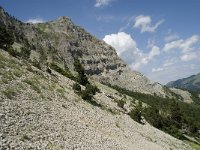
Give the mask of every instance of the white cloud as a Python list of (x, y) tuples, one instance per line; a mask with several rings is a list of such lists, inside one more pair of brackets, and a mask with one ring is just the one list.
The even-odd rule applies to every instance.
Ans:
[(141, 33), (146, 32), (155, 32), (155, 30), (165, 21), (163, 20), (158, 21), (155, 25), (152, 25), (152, 20), (150, 16), (139, 15), (141, 16), (137, 16), (135, 19), (135, 22), (134, 27), (137, 28), (141, 29)]
[(108, 44), (112, 46), (116, 49), (118, 55), (133, 69), (137, 70), (142, 66), (148, 63), (152, 60), (154, 59), (154, 57), (160, 54), (160, 48), (152, 44), (150, 52), (146, 53), (144, 53), (138, 48), (136, 43), (132, 37), (128, 34), (123, 32), (120, 32), (116, 34), (106, 35), (103, 40)]
[(160, 54), (160, 50), (159, 47), (158, 47), (154, 45), (151, 50), (148, 57), (150, 61), (154, 56), (156, 56)]
[(163, 65), (163, 67), (168, 67), (173, 65), (177, 62), (177, 58), (169, 58), (171, 59), (166, 59)]
[(30, 23), (34, 23), (32, 24), (41, 23), (46, 22), (41, 18), (31, 18), (33, 19), (29, 19), (25, 22)]
[(96, 2), (94, 6), (96, 7), (100, 7), (109, 5), (112, 1), (115, 1), (113, 0), (96, 0)]
[(169, 42), (179, 39), (179, 36), (176, 34), (173, 34), (166, 36), (164, 39), (165, 42)]
[(180, 57), (182, 61), (190, 61), (195, 59), (196, 57), (197, 59), (197, 54), (193, 52), (194, 53), (189, 53), (185, 54)]
[(159, 72), (164, 70), (164, 68), (152, 68), (152, 72)]
[(193, 47), (190, 46), (192, 46), (199, 41), (199, 36), (197, 35), (193, 35), (193, 36), (185, 40), (181, 45), (182, 46), (180, 46), (184, 53), (185, 52), (193, 50)]
[(166, 43), (163, 49), (165, 52), (169, 52), (171, 50), (176, 48), (180, 48), (179, 45), (180, 47), (181, 43), (185, 42), (182, 40), (175, 40), (177, 41), (173, 41), (169, 43)]
[(124, 52), (131, 49), (136, 52), (138, 51), (136, 43), (131, 37), (130, 35), (123, 32), (120, 32), (116, 34), (106, 35), (103, 40), (108, 44), (112, 46), (116, 49), (117, 53), (119, 56)]
[(193, 47), (195, 43), (196, 44), (199, 40), (199, 36), (198, 35), (194, 35), (189, 38), (185, 40), (182, 39), (169, 42), (170, 43), (166, 43), (163, 49), (165, 52), (169, 52), (169, 51), (174, 49), (178, 49), (182, 51), (182, 53), (185, 53), (194, 49)]

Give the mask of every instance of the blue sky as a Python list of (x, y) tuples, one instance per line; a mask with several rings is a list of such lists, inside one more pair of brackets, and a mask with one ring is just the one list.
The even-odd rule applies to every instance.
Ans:
[(1, 0), (0, 4), (8, 13), (25, 22), (43, 22), (56, 19), (60, 16), (67, 16), (71, 18), (74, 23), (81, 26), (98, 38), (103, 40), (114, 47), (117, 51), (118, 55), (129, 65), (131, 69), (139, 71), (151, 79), (164, 84), (170, 81), (189, 76), (200, 72), (200, 20), (200, 1), (198, 0), (117, 0), (45, 0), (19, 0), (15, 1), (5, 0)]

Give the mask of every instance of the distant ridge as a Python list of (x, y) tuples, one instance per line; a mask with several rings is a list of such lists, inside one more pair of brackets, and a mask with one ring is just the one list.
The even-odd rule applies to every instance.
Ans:
[(172, 81), (166, 84), (166, 86), (171, 87), (182, 89), (188, 90), (191, 91), (200, 92), (200, 73), (196, 74), (198, 75), (193, 75), (189, 77), (181, 79), (175, 80), (177, 81)]

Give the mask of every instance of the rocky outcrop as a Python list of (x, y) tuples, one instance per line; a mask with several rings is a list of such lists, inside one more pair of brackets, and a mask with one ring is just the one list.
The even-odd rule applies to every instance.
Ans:
[(190, 104), (191, 103), (193, 103), (192, 96), (190, 92), (183, 90), (174, 88), (170, 88), (170, 90), (171, 90), (175, 93), (179, 95), (183, 98), (183, 101)]

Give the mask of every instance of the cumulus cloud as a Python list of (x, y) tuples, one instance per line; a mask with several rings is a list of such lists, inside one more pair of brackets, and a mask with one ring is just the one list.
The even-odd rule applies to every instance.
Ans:
[(120, 32), (116, 34), (106, 35), (103, 40), (108, 44), (112, 46), (116, 49), (118, 55), (133, 69), (137, 70), (142, 66), (154, 59), (154, 57), (160, 54), (160, 50), (158, 46), (152, 45), (149, 52), (147, 53), (143, 53), (137, 46), (137, 44), (133, 38), (128, 34), (124, 32)]
[(132, 39), (130, 35), (123, 32), (120, 32), (116, 34), (106, 35), (103, 40), (108, 44), (114, 47), (117, 51), (117, 53), (119, 56), (124, 52), (128, 50), (132, 49), (132, 51), (138, 53), (139, 50), (137, 48), (136, 42)]
[(96, 7), (100, 7), (109, 5), (112, 1), (115, 1), (113, 0), (96, 0), (96, 2), (94, 6)]
[(166, 43), (163, 49), (165, 52), (168, 52), (174, 49), (178, 49), (182, 51), (182, 53), (185, 53), (194, 49), (193, 45), (194, 47), (194, 43), (195, 44), (199, 41), (199, 37), (198, 35), (194, 35), (189, 38), (185, 40), (182, 39), (169, 42), (170, 43)]
[(170, 34), (172, 35), (167, 35), (164, 39), (165, 42), (169, 42), (179, 39), (179, 36), (176, 34)]
[(181, 60), (184, 61), (190, 61), (195, 59), (196, 57), (197, 59), (197, 55), (194, 51), (193, 53), (187, 53), (181, 56)]
[(34, 23), (32, 24), (41, 23), (46, 22), (41, 18), (31, 18), (33, 19), (29, 19), (25, 22), (30, 23)]
[(158, 21), (155, 25), (152, 25), (152, 20), (150, 16), (139, 15), (141, 16), (137, 16), (135, 19), (134, 27), (137, 28), (139, 28), (141, 31), (141, 33), (146, 32), (155, 32), (155, 30), (165, 21), (163, 20)]

